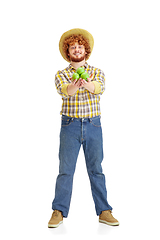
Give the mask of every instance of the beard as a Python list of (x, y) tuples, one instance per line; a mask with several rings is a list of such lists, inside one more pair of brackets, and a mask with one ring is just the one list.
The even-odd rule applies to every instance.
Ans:
[(75, 62), (80, 62), (84, 60), (85, 58), (85, 54), (83, 55), (79, 58), (78, 57), (70, 56), (70, 61)]

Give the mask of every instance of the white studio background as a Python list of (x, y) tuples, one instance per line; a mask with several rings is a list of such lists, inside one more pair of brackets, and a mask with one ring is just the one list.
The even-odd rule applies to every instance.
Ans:
[[(160, 239), (158, 222), (160, 211), (159, 205), (160, 197), (159, 191), (160, 129), (160, 40), (160, 9), (158, 0), (129, 0), (70, 1), (38, 0), (18, 1), (2, 0), (0, 4), (0, 140), (0, 182), (1, 186), (0, 213), (1, 238), (6, 239), (50, 239), (57, 236), (59, 240), (65, 237), (86, 236), (91, 237), (95, 236), (112, 239), (141, 239), (147, 237), (151, 239)], [(104, 154), (103, 169), (105, 174), (108, 193), (108, 200), (113, 208), (113, 214), (120, 222), (120, 227), (114, 228), (98, 223), (98, 217), (96, 216), (82, 150), (79, 156), (74, 179), (73, 194), (69, 216), (58, 229), (48, 229), (47, 224), (52, 213), (51, 206), (54, 195), (55, 183), (58, 172), (58, 154), (59, 142), (61, 97), (57, 94), (54, 84), (54, 77), (57, 70), (64, 69), (68, 64), (60, 55), (58, 47), (59, 40), (63, 32), (76, 27), (85, 29), (93, 34), (95, 41), (94, 49), (88, 63), (103, 70), (106, 76), (106, 90), (101, 98), (102, 124), (104, 139)]]

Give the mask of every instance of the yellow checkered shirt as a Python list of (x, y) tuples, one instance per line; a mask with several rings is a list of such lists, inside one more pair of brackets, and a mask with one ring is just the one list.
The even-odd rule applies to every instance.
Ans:
[(105, 88), (105, 76), (102, 70), (99, 69), (91, 66), (86, 63), (85, 62), (84, 69), (90, 76), (93, 72), (93, 76), (92, 81), (93, 82), (95, 86), (95, 90), (94, 94), (90, 92), (83, 87), (78, 89), (76, 93), (74, 95), (70, 96), (69, 96), (67, 92), (67, 88), (68, 86), (71, 82), (70, 78), (71, 78), (74, 72), (76, 72), (75, 68), (70, 64), (68, 67), (63, 70), (57, 72), (55, 78), (55, 82), (56, 88), (58, 92), (62, 97), (62, 107), (61, 114), (71, 117), (80, 118), (91, 118), (96, 116), (101, 115), (100, 108), (100, 95), (104, 92)]

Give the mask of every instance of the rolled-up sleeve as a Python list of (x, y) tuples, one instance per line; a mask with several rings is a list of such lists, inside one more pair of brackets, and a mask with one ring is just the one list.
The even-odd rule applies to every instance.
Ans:
[(93, 82), (95, 86), (95, 90), (94, 94), (101, 94), (99, 95), (103, 94), (104, 90), (105, 92), (105, 76), (103, 71), (99, 69), (96, 69), (95, 72), (94, 78), (92, 82)]
[(69, 96), (67, 92), (67, 88), (69, 84), (69, 83), (62, 72), (60, 71), (58, 71), (55, 76), (55, 85), (58, 93), (64, 98), (68, 98)]

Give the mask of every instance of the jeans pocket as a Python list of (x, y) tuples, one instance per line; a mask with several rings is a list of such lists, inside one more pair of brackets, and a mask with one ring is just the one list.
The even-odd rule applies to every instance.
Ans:
[(91, 120), (91, 124), (96, 127), (101, 127), (101, 124), (100, 117), (95, 117), (97, 118), (92, 118)]
[(67, 116), (67, 118), (62, 116), (61, 126), (64, 127), (68, 127), (66, 126), (72, 125), (70, 124), (74, 121), (73, 120), (72, 118), (68, 118)]

